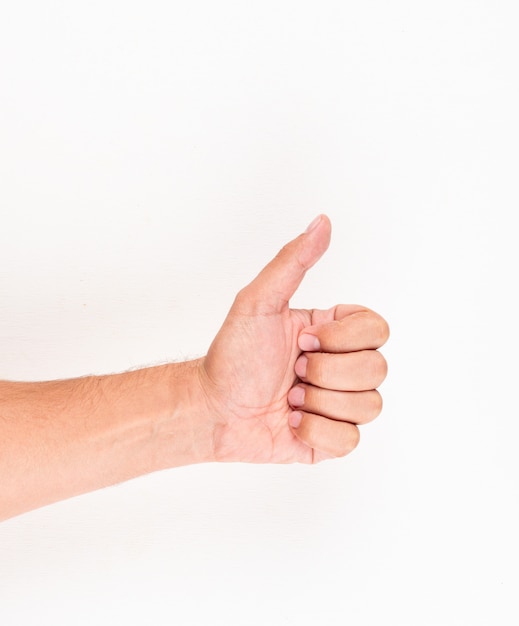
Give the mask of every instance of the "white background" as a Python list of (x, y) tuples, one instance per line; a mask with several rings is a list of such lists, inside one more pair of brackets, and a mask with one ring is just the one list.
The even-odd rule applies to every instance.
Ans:
[(517, 453), (518, 267), (517, 242), (519, 106), (516, 2), (495, 0), (403, 1), (187, 1), (3, 2), (0, 7), (0, 378), (32, 380), (111, 372), (204, 354), (236, 292), (287, 242), (320, 212), (328, 213), (335, 229), (330, 250), (307, 277), (293, 305), (325, 308), (339, 302), (363, 303), (387, 317), (393, 333), (384, 351), (391, 370), (381, 390), (386, 404), (380, 419), (362, 428), (361, 445), (350, 457), (316, 466), (205, 465), (166, 471), (32, 512), (0, 524), (0, 623), (7, 625), (262, 625), (267, 624), (518, 625), (519, 462)]

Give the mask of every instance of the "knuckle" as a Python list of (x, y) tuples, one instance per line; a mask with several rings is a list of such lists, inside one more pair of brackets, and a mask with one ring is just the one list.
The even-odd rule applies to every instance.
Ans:
[(383, 317), (377, 313), (369, 309), (366, 309), (356, 314), (363, 317), (364, 320), (366, 336), (369, 336), (370, 340), (378, 346), (382, 346), (388, 340), (390, 333), (389, 325)]
[(250, 296), (247, 287), (244, 287), (238, 291), (235, 297), (234, 301), (234, 305), (241, 308), (249, 304), (250, 300)]
[(360, 441), (360, 431), (358, 427), (350, 423), (343, 423), (341, 426), (342, 433), (337, 432), (334, 441), (330, 443), (329, 453), (336, 457), (344, 457), (353, 451), (358, 445)]
[(386, 320), (377, 314), (374, 322), (375, 330), (375, 337), (378, 343), (381, 345), (385, 344), (389, 338), (390, 332), (389, 326)]
[(297, 267), (300, 271), (305, 272), (308, 268), (306, 264), (302, 261), (298, 252), (299, 249), (297, 244), (297, 240), (286, 243), (276, 255), (275, 260), (279, 261), (280, 260), (290, 259)]
[(348, 433), (343, 444), (342, 453), (337, 456), (345, 456), (354, 450), (358, 445), (360, 441), (360, 431), (358, 427), (351, 424), (347, 424), (348, 428)]
[(360, 412), (362, 416), (358, 423), (363, 424), (370, 422), (381, 414), (383, 406), (382, 396), (375, 388), (374, 390), (368, 391), (363, 394), (363, 403)]
[(374, 418), (378, 416), (382, 412), (383, 406), (383, 400), (381, 394), (375, 389), (370, 395), (370, 413)]
[(283, 247), (279, 249), (278, 253), (275, 256), (275, 260), (277, 260), (281, 259), (287, 255), (290, 254), (290, 243), (286, 243)]
[(354, 449), (359, 445), (360, 441), (360, 431), (358, 427), (354, 425), (352, 432), (353, 434), (351, 440), (351, 447), (350, 451)]
[(376, 386), (382, 383), (385, 379), (387, 375), (388, 369), (387, 361), (381, 353), (377, 351), (373, 351), (373, 357), (374, 361), (373, 368), (373, 374), (376, 382)]

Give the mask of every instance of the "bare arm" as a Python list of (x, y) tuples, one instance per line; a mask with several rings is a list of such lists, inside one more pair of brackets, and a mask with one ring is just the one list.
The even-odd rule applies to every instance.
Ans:
[(359, 426), (377, 416), (383, 406), (377, 388), (386, 376), (387, 365), (378, 349), (388, 339), (388, 324), (377, 314), (359, 305), (338, 305), (326, 310), (289, 309), (289, 301), (309, 268), (313, 266), (329, 246), (331, 228), (329, 220), (321, 215), (306, 232), (289, 243), (237, 297), (206, 356), (197, 360), (105, 376), (36, 383), (0, 382), (0, 520), (68, 497), (127, 480), (149, 472), (198, 462), (233, 461), (264, 463), (312, 463), (348, 454), (359, 442)]
[(196, 380), (192, 373), (197, 366), (197, 361), (142, 369), (121, 374), (36, 383), (0, 382), (0, 519), (72, 496), (127, 480), (140, 475), (169, 467), (212, 460), (211, 439), (211, 424), (197, 407), (198, 392), (194, 387)]

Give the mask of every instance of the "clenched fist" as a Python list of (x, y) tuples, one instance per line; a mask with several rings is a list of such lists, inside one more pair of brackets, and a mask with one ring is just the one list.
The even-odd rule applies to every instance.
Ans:
[(380, 315), (364, 307), (356, 305), (338, 305), (328, 310), (289, 309), (289, 301), (307, 272), (325, 252), (330, 242), (331, 226), (328, 218), (322, 214), (309, 227), (306, 232), (287, 244), (253, 281), (238, 294), (224, 323), (205, 358), (198, 362), (200, 383), (210, 419), (214, 420), (213, 440), (215, 460), (267, 463), (314, 462), (345, 455), (355, 448), (359, 440), (358, 426), (375, 418), (381, 412), (382, 400), (377, 388), (385, 378), (387, 371), (386, 361), (377, 349), (385, 343), (389, 335), (388, 325)]

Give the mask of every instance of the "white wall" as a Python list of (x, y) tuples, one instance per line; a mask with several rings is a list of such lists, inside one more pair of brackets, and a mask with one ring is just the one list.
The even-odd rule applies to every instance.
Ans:
[(517, 625), (519, 464), (517, 450), (518, 258), (514, 217), (518, 207), (518, 54), (516, 3), (496, 0), (403, 1), (157, 1), (39, 2), (2, 2), (0, 13), (0, 378), (43, 379), (107, 372), (204, 354), (236, 291), (319, 212), (327, 212), (334, 226), (332, 246), (293, 300), (296, 306), (327, 307), (339, 302), (359, 302), (381, 312), (391, 324), (392, 338), (383, 351), (390, 365), (382, 417), (362, 429), (362, 444), (349, 458), (314, 467), (198, 466), (167, 471), (32, 512), (0, 524), (0, 622), (7, 626), (121, 624), (241, 625), (290, 624)]

